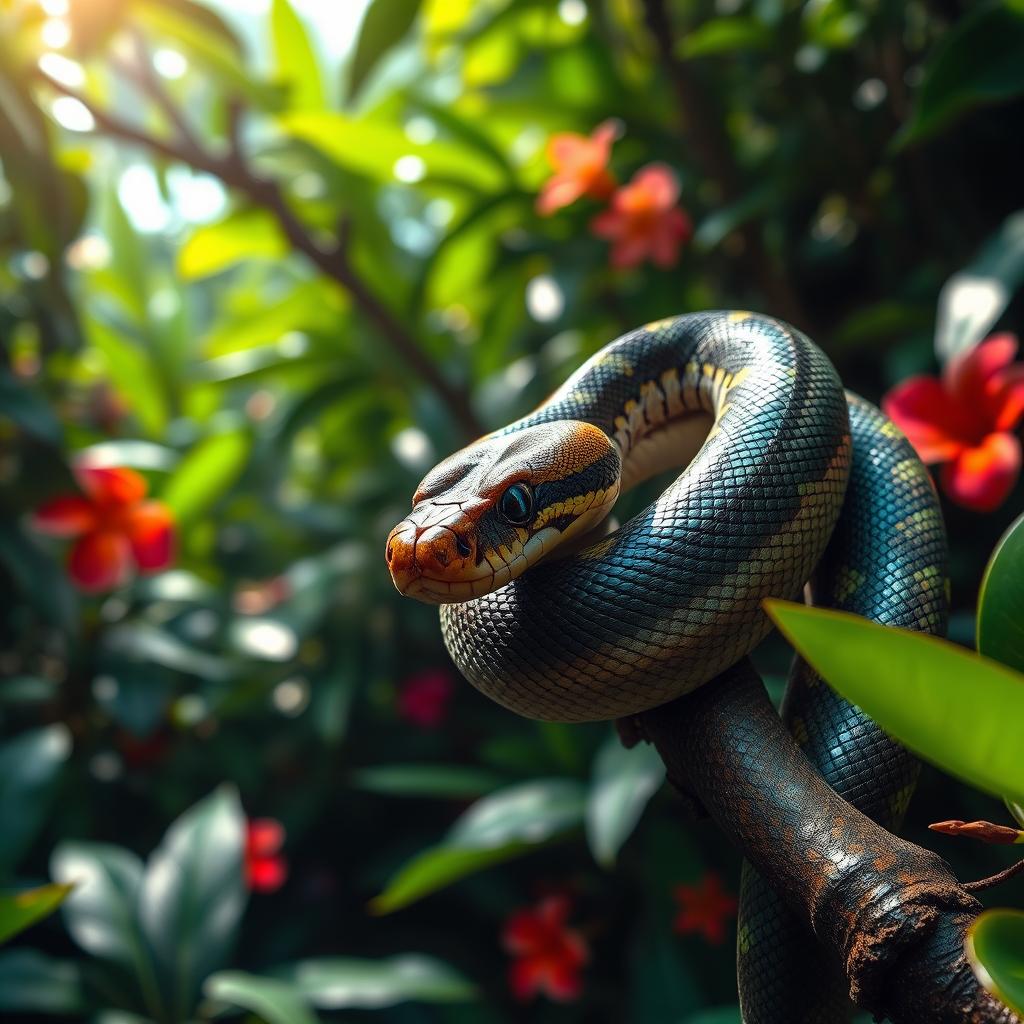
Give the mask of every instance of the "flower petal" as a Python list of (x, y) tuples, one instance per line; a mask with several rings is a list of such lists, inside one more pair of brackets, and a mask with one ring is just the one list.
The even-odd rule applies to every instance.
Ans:
[(578, 177), (557, 175), (546, 182), (537, 200), (536, 207), (538, 213), (543, 216), (550, 215), (560, 208), (570, 205), (582, 196), (585, 190), (585, 182)]
[(253, 820), (248, 823), (246, 848), (249, 855), (254, 858), (265, 857), (277, 853), (283, 845), (285, 837), (285, 831), (280, 822), (274, 819), (267, 818)]
[(112, 467), (94, 467), (85, 465), (76, 467), (75, 475), (82, 489), (94, 502), (107, 505), (128, 505), (140, 501), (147, 493), (147, 484), (145, 478), (132, 469)]
[(1024, 414), (1024, 363), (1006, 370), (1001, 376), (998, 391), (993, 398), (992, 404), (995, 415), (994, 427), (996, 431), (1013, 430)]
[(646, 192), (650, 205), (665, 211), (673, 207), (679, 197), (680, 191), (679, 181), (672, 169), (663, 163), (652, 163), (640, 169), (634, 176), (629, 187)]
[(989, 337), (971, 349), (951, 360), (946, 366), (943, 377), (949, 391), (968, 400), (981, 398), (985, 383), (993, 376), (1010, 365), (1015, 358), (1018, 346), (1016, 336), (1010, 333), (1001, 333)]
[(135, 559), (140, 569), (147, 572), (154, 572), (165, 568), (172, 563), (174, 552), (174, 521), (169, 508), (161, 502), (153, 500), (141, 503), (132, 510), (127, 521), (128, 536)]
[(917, 376), (904, 381), (886, 394), (881, 402), (883, 410), (905, 434), (924, 462), (931, 463), (944, 461), (955, 457), (974, 441), (974, 436), (956, 402), (939, 379), (928, 376)]
[(94, 507), (87, 499), (73, 494), (56, 498), (40, 506), (32, 515), (32, 525), (39, 532), (57, 537), (74, 537), (95, 529), (97, 523)]
[(544, 961), (528, 957), (522, 957), (513, 961), (509, 970), (509, 983), (512, 993), (518, 1000), (526, 1001), (536, 994), (542, 986), (545, 970)]
[(122, 584), (127, 580), (131, 567), (131, 550), (127, 538), (119, 532), (96, 530), (80, 537), (73, 546), (69, 561), (69, 573), (73, 581), (85, 592), (102, 592)]
[(953, 461), (943, 467), (941, 478), (943, 488), (953, 501), (967, 508), (983, 512), (993, 511), (1004, 501), (1014, 486), (1020, 473), (1022, 458), (1020, 441), (1013, 435), (1005, 432), (988, 434), (980, 445), (965, 450)]
[(260, 892), (271, 892), (279, 889), (287, 877), (287, 865), (284, 859), (276, 856), (256, 858), (248, 862), (248, 884), (252, 890)]
[(580, 994), (582, 987), (578, 965), (569, 961), (552, 958), (547, 962), (544, 981), (547, 993), (555, 1001), (569, 1001), (577, 998)]

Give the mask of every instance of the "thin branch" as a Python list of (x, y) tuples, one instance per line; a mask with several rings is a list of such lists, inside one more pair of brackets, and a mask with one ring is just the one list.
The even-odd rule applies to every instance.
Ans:
[(1024, 871), (1024, 859), (991, 876), (978, 880), (962, 883), (964, 889), (972, 893), (986, 890), (994, 887), (1014, 877)]
[(173, 140), (159, 138), (105, 111), (76, 90), (39, 71), (39, 75), (54, 89), (77, 100), (91, 113), (98, 133), (138, 145), (171, 161), (179, 162), (215, 177), (273, 215), (292, 247), (301, 252), (322, 272), (347, 289), (355, 305), (380, 333), (395, 354), (434, 391), (447, 407), (467, 438), (475, 438), (483, 432), (465, 393), (451, 384), (423, 351), (406, 326), (376, 294), (351, 265), (344, 249), (337, 246), (326, 248), (317, 242), (293, 211), (278, 183), (253, 171), (239, 147), (238, 120), (241, 108), (235, 105), (232, 119), (231, 148), (225, 156), (213, 153), (184, 137)]

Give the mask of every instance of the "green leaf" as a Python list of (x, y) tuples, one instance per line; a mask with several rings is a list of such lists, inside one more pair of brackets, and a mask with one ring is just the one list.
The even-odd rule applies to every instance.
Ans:
[(279, 260), (288, 252), (288, 246), (274, 217), (262, 209), (243, 209), (232, 213), (219, 222), (199, 227), (177, 253), (178, 271), (185, 280), (195, 280), (218, 273), (239, 262), (256, 259)]
[(59, 960), (29, 948), (16, 948), (0, 953), (0, 1013), (36, 1013), (54, 1015), (65, 1019), (82, 1014), (87, 1008), (78, 964), (69, 960)]
[(436, 1003), (462, 1002), (473, 998), (477, 993), (476, 987), (448, 965), (431, 957), (415, 954), (406, 954), (378, 960), (347, 958), (327, 958), (306, 960), (285, 967), (280, 970), (312, 1004), (326, 1010), (349, 1008), (378, 1009), (409, 1001)]
[(276, 77), (288, 86), (288, 106), (293, 109), (320, 109), (327, 105), (317, 55), (302, 21), (287, 0), (273, 0), (271, 15), (271, 30)]
[(684, 58), (700, 57), (725, 53), (763, 49), (772, 41), (772, 34), (768, 27), (756, 18), (740, 16), (730, 16), (707, 20), (680, 40), (676, 48), (677, 55)]
[(71, 752), (71, 735), (63, 724), (55, 724), (44, 728), (27, 732), (0, 744), (0, 819), (3, 823), (0, 833), (0, 878), (7, 877), (36, 838), (49, 812), (61, 772)]
[(966, 940), (966, 953), (976, 976), (986, 990), (1017, 1013), (1024, 1013), (1024, 912), (1010, 909), (991, 909), (983, 912), (971, 923)]
[(386, 53), (404, 38), (414, 23), (422, 0), (372, 0), (365, 12), (349, 68), (348, 99), (353, 100), (370, 74)]
[(162, 495), (163, 500), (168, 504), (180, 524), (196, 517), (205, 512), (230, 489), (246, 465), (252, 444), (251, 436), (244, 430), (235, 430), (211, 436), (200, 442), (185, 455), (175, 472), (168, 481)]
[(976, 635), (978, 652), (1024, 673), (1024, 515), (1021, 515), (1010, 527), (998, 543), (990, 559), (983, 578), (979, 594)]
[(990, 793), (1020, 801), (1024, 798), (1024, 698), (1024, 676), (988, 659), (943, 640), (919, 633), (888, 627), (845, 613), (774, 600), (765, 602), (766, 610), (793, 646), (828, 683), (907, 747), (945, 770)]
[(909, 120), (896, 139), (898, 147), (921, 140), (938, 132), (965, 111), (983, 104), (1009, 100), (1024, 92), (1024, 62), (1020, 59), (1024, 48), (1024, 13), (1008, 4), (991, 3), (977, 7), (961, 19), (938, 44), (926, 65), (923, 80), (917, 92)]
[(243, 859), (245, 820), (236, 792), (225, 786), (196, 804), (171, 825), (162, 842), (149, 859), (140, 891), (140, 922), (157, 960), (166, 1003), (174, 1009), (173, 1019), (188, 1019), (204, 979), (224, 962), (234, 942), (247, 897), (244, 880)]
[(401, 763), (368, 767), (355, 773), (351, 782), (358, 788), (386, 795), (461, 798), (480, 796), (497, 788), (502, 780), (497, 776), (473, 766), (424, 763)]
[(7, 417), (28, 433), (56, 447), (62, 446), (63, 441), (63, 427), (47, 402), (4, 370), (0, 369), (0, 416)]
[(212, 975), (205, 981), (204, 992), (208, 998), (240, 1007), (251, 1011), (269, 1024), (315, 1024), (318, 1018), (296, 986), (277, 979), (260, 977), (242, 971), (224, 971)]
[(627, 751), (616, 734), (612, 733), (597, 755), (586, 807), (586, 834), (590, 848), (597, 862), (607, 868), (613, 866), (619, 849), (634, 830), (649, 800), (661, 785), (665, 775), (664, 763), (653, 746), (642, 742)]
[(971, 263), (948, 280), (940, 293), (938, 304), (935, 343), (936, 355), (943, 362), (971, 349), (982, 340), (1002, 314), (1010, 300), (1024, 282), (1024, 211), (1019, 211), (1006, 219), (1000, 228), (984, 245)]
[(0, 943), (4, 942), (55, 911), (74, 887), (66, 884), (51, 884), (32, 889), (13, 892), (0, 891)]
[(400, 869), (381, 894), (372, 901), (371, 908), (375, 913), (387, 913), (409, 904), (469, 874), (517, 856), (582, 824), (584, 809), (584, 791), (581, 783), (568, 779), (547, 779), (521, 784), (503, 789), (476, 802), (455, 823), (442, 843), (420, 853)]

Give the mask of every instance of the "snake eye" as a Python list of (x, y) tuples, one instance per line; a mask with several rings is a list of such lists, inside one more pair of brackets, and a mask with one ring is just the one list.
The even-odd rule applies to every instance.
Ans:
[(519, 526), (525, 525), (532, 516), (534, 501), (533, 494), (528, 485), (521, 483), (512, 485), (504, 491), (500, 499), (499, 508), (500, 513), (509, 523)]

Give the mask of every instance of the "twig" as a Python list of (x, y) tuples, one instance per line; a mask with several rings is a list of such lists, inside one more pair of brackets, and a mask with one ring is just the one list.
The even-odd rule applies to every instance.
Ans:
[(1024, 860), (1021, 860), (1000, 872), (982, 879), (962, 883), (962, 887), (969, 892), (976, 892), (983, 891), (996, 886), (1014, 877), (1024, 870)]
[[(404, 325), (353, 268), (344, 249), (337, 246), (326, 248), (317, 242), (290, 207), (278, 182), (253, 172), (240, 147), (239, 121), (242, 107), (233, 100), (229, 152), (223, 156), (211, 152), (190, 139), (187, 125), (184, 134), (173, 140), (159, 138), (103, 110), (82, 94), (39, 70), (38, 75), (56, 90), (77, 100), (90, 112), (98, 133), (138, 145), (171, 161), (179, 162), (215, 177), (273, 215), (292, 247), (301, 252), (323, 273), (343, 286), (349, 293), (355, 305), (380, 333), (395, 354), (433, 390), (447, 407), (467, 439), (479, 436), (483, 431), (470, 405), (467, 394), (454, 386), (443, 376)], [(165, 104), (149, 88), (143, 76), (140, 82), (154, 101)], [(180, 114), (172, 119), (180, 131), (184, 121)]]

